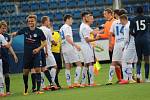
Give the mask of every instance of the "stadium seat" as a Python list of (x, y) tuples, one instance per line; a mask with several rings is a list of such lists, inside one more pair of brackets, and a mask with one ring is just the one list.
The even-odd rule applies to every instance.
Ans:
[(74, 1), (71, 0), (67, 2), (67, 8), (75, 8), (77, 4), (77, 3), (78, 2)]
[(83, 0), (79, 0), (78, 2), (77, 0), (78, 7), (85, 7), (85, 1)]
[(95, 9), (93, 10), (92, 10), (94, 18), (95, 17), (99, 17), (100, 16), (100, 12), (99, 9)]
[(86, 2), (86, 6), (94, 6), (95, 4), (95, 0), (87, 0)]
[(77, 10), (78, 11), (73, 11), (73, 18), (78, 19), (80, 18), (81, 11)]
[(59, 6), (57, 6), (61, 9), (63, 9), (67, 7), (67, 2), (64, 0), (63, 0), (59, 2)]
[(31, 10), (34, 11), (38, 10), (39, 8), (39, 3), (33, 2), (31, 4)]
[(49, 8), (48, 2), (43, 1), (39, 2), (40, 4), (40, 10), (48, 10)]
[(59, 25), (54, 23), (53, 26), (54, 30), (58, 30), (59, 32), (59, 27), (60, 29)]
[(113, 4), (113, 0), (105, 0), (105, 3), (111, 5)]
[(104, 0), (95, 0), (96, 4), (96, 6), (100, 6), (104, 4)]
[(58, 7), (58, 3), (56, 1), (52, 1), (50, 0), (49, 5), (49, 9), (57, 9)]
[(29, 3), (25, 2), (22, 2), (20, 6), (20, 8), (22, 12), (26, 12), (30, 11), (30, 7)]
[(79, 24), (75, 22), (72, 24), (72, 29), (78, 29), (79, 28)]
[(56, 12), (55, 15), (55, 19), (56, 21), (63, 20), (63, 16), (62, 12)]
[(149, 8), (150, 4), (146, 3), (143, 5), (144, 9), (144, 13), (147, 14), (148, 14), (149, 10)]

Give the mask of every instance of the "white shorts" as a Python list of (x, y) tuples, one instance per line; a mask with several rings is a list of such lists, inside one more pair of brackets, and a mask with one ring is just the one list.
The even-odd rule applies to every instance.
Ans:
[(82, 44), (81, 45), (81, 50), (83, 57), (84, 63), (89, 63), (94, 62), (94, 51), (91, 45), (87, 44), (88, 43), (84, 43)]
[(122, 61), (123, 49), (123, 42), (119, 43), (115, 43), (113, 52), (112, 61)]
[(135, 45), (128, 45), (128, 47), (125, 47), (124, 51), (123, 52), (122, 60), (123, 62), (132, 63), (136, 63), (138, 58), (137, 59), (137, 55)]
[(74, 47), (73, 49), (67, 50), (66, 52), (62, 52), (65, 63), (71, 63), (69, 64), (74, 63), (80, 61), (78, 52), (77, 51)]
[(54, 57), (51, 51), (48, 51), (48, 57), (46, 57), (46, 66), (49, 67), (56, 66), (56, 62)]

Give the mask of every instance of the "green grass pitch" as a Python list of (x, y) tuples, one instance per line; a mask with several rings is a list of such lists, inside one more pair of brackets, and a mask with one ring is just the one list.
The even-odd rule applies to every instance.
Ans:
[[(98, 76), (95, 77), (96, 82), (97, 84), (101, 84), (101, 86), (91, 87), (81, 88), (67, 89), (63, 89), (56, 91), (46, 91), (44, 94), (38, 95), (31, 93), (31, 79), (29, 79), (29, 95), (25, 96), (23, 96), (23, 83), (22, 74), (11, 74), (11, 92), (14, 93), (10, 96), (6, 97), (0, 97), (0, 100), (150, 100), (150, 83), (130, 84), (124, 85), (112, 84), (114, 85), (106, 86), (105, 83), (107, 82), (108, 78), (109, 65), (107, 64), (103, 64)], [(61, 86), (66, 86), (66, 81), (65, 79), (64, 68), (59, 75), (60, 82)], [(74, 72), (75, 68), (73, 68), (72, 71), (72, 82), (73, 80)], [(117, 81), (115, 76), (114, 80), (114, 83)], [(47, 81), (46, 78), (45, 80)]]

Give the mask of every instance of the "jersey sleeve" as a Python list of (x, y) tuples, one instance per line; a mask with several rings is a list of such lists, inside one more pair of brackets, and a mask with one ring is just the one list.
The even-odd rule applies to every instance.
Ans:
[(17, 33), (17, 35), (21, 35), (26, 33), (25, 32), (26, 28), (24, 28), (20, 29)]
[(88, 28), (89, 27), (84, 27), (82, 31), (82, 34), (84, 38), (90, 37), (90, 33), (93, 31), (90, 27)]
[(8, 43), (5, 39), (3, 35), (0, 35), (0, 39), (3, 46), (8, 44)]
[(65, 27), (67, 28), (64, 28), (63, 32), (64, 30), (64, 36), (66, 37), (67, 36), (71, 36), (72, 32), (71, 28), (69, 27)]
[(129, 33), (134, 36), (135, 36), (135, 27), (136, 25), (134, 21), (132, 21), (134, 20), (130, 21), (130, 24), (129, 29), (130, 29)]

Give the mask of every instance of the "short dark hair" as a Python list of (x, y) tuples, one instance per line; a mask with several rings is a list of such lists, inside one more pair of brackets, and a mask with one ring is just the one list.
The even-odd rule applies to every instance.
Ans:
[(127, 14), (128, 13), (126, 9), (120, 9), (119, 12), (119, 16), (124, 15), (122, 14)]
[(119, 11), (121, 11), (119, 9), (115, 9), (114, 11), (114, 15), (115, 14), (119, 15)]
[(91, 12), (89, 11), (85, 11), (81, 13), (81, 16), (82, 18), (89, 14), (91, 14)]
[(145, 11), (144, 10), (142, 6), (138, 6), (136, 10), (136, 13), (141, 14)]
[(109, 12), (107, 13), (113, 14), (113, 13), (112, 9), (108, 8), (107, 8), (103, 11)]
[(64, 21), (66, 22), (66, 20), (72, 18), (72, 15), (68, 14), (67, 13), (64, 17)]
[(128, 19), (127, 15), (124, 14), (120, 16), (120, 19), (123, 19), (128, 20)]
[(45, 22), (46, 21), (50, 18), (47, 16), (43, 16), (41, 19), (41, 23), (44, 24)]

